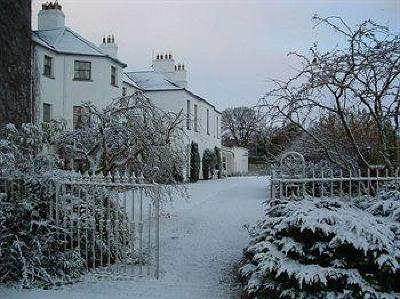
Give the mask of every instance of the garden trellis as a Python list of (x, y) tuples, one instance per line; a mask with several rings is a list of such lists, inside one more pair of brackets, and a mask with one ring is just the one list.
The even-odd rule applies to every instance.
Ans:
[[(109, 173), (106, 177), (102, 175), (95, 175), (81, 174), (72, 172), (69, 176), (57, 177), (50, 180), (46, 187), (46, 193), (49, 194), (48, 215), (50, 222), (63, 231), (64, 249), (78, 251), (83, 260), (87, 272), (101, 276), (109, 276), (113, 278), (129, 278), (143, 276), (159, 277), (159, 236), (160, 185), (153, 182), (147, 183), (142, 174), (138, 177), (124, 173), (115, 172), (113, 176)], [(0, 193), (11, 198), (22, 198), (26, 192), (22, 180), (14, 178), (0, 178)]]
[(379, 198), (380, 191), (387, 191), (391, 183), (400, 183), (399, 169), (386, 169), (378, 166), (373, 169), (352, 171), (337, 170), (322, 166), (313, 166), (307, 167), (303, 155), (296, 152), (288, 152), (282, 156), (277, 166), (273, 167), (272, 171), (270, 191), (271, 199), (295, 198), (316, 197), (320, 198), (323, 197), (360, 198), (363, 196), (375, 196)]

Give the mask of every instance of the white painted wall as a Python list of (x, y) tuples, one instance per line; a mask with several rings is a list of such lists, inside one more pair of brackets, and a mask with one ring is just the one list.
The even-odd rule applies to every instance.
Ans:
[[(125, 88), (126, 88), (126, 96), (129, 96), (133, 94), (137, 91), (140, 90), (130, 84), (126, 83), (128, 82), (123, 81), (122, 83), (122, 87)], [(121, 97), (122, 95), (122, 89), (121, 91)]]
[[(221, 133), (220, 125), (221, 113), (217, 112), (214, 107), (192, 95), (185, 90), (170, 90), (164, 91), (146, 91), (145, 95), (150, 98), (155, 105), (164, 111), (178, 113), (182, 111), (184, 120), (181, 125), (186, 135), (184, 142), (186, 146), (190, 145), (192, 141), (198, 144), (200, 156), (201, 160), (205, 149), (214, 150), (215, 147), (221, 147)], [(194, 129), (194, 104), (198, 105), (198, 133)], [(191, 118), (190, 129), (187, 129), (186, 123), (187, 101), (188, 99), (190, 102), (190, 120)], [(209, 111), (209, 134), (207, 134), (207, 108)], [(216, 121), (218, 115), (218, 126)], [(202, 171), (200, 171), (200, 176), (202, 176)]]
[[(109, 58), (103, 57), (72, 55), (62, 55), (37, 45), (35, 48), (34, 63), (37, 63), (40, 78), (39, 87), (38, 119), (39, 121), (43, 121), (43, 113), (42, 109), (43, 103), (52, 104), (52, 118), (66, 120), (68, 128), (72, 128), (73, 122), (73, 106), (80, 106), (82, 102), (89, 101), (93, 103), (99, 107), (103, 107), (111, 103), (113, 99), (122, 95), (122, 67)], [(91, 81), (80, 81), (74, 80), (74, 60), (91, 61)], [(45, 55), (55, 58), (53, 66), (54, 72), (54, 78), (49, 78), (43, 75), (43, 64)], [(115, 66), (117, 70), (117, 86), (111, 85), (111, 66)]]

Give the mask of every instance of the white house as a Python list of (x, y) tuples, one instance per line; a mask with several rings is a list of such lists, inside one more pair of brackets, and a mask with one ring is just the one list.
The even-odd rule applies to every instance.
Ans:
[(113, 36), (103, 37), (103, 43), (99, 46), (93, 44), (65, 25), (65, 18), (61, 5), (56, 2), (43, 4), (38, 16), (38, 30), (32, 32), (33, 48), (33, 69), (36, 109), (35, 113), (37, 121), (48, 121), (52, 119), (64, 119), (69, 127), (78, 127), (84, 120), (85, 113), (81, 107), (82, 102), (89, 101), (101, 107), (111, 103), (112, 99), (121, 96), (123, 68), (127, 66), (117, 58), (118, 48)]
[[(140, 72), (136, 71), (123, 73), (126, 64), (118, 60), (118, 47), (112, 34), (103, 38), (103, 42), (98, 46), (84, 38), (79, 34), (65, 25), (65, 17), (61, 6), (57, 1), (43, 4), (38, 16), (38, 30), (32, 32), (33, 48), (33, 63), (34, 93), (36, 108), (35, 115), (36, 121), (65, 120), (69, 128), (76, 128), (84, 123), (86, 114), (82, 106), (82, 102), (92, 102), (100, 108), (110, 104), (113, 100), (122, 96), (131, 94), (137, 90), (141, 90), (157, 106), (167, 112), (183, 112), (185, 117), (184, 128), (186, 135), (184, 142), (188, 155), (190, 151), (190, 144), (195, 141), (198, 145), (201, 158), (206, 149), (214, 150), (215, 147), (221, 148), (221, 114), (211, 102), (188, 90), (187, 71), (183, 64), (176, 64), (174, 59), (170, 53), (156, 55), (153, 60), (152, 70)], [(186, 176), (190, 173), (188, 164)]]
[(126, 72), (123, 79), (123, 94), (128, 95), (139, 89), (158, 107), (167, 112), (172, 112), (179, 113), (181, 110), (185, 116), (184, 128), (186, 132), (185, 143), (189, 154), (191, 141), (198, 144), (200, 156), (201, 157), (206, 149), (214, 150), (215, 147), (221, 147), (221, 113), (207, 100), (197, 95), (188, 89), (187, 74), (187, 70), (183, 64), (176, 64), (171, 52), (165, 54), (158, 54), (153, 59), (152, 70), (148, 71), (134, 72)]

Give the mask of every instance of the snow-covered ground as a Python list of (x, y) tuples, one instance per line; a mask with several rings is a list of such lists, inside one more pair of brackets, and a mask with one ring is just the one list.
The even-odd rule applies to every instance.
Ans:
[(254, 225), (263, 214), (262, 202), (266, 200), (267, 194), (267, 177), (242, 177), (211, 181), (206, 181), (188, 185), (191, 197), (188, 201), (178, 200), (166, 204), (165, 213), (170, 216), (161, 218), (161, 280), (148, 279), (119, 281), (86, 281), (50, 290), (20, 290), (5, 288), (0, 288), (0, 298), (14, 299), (19, 298), (80, 298), (163, 298), (168, 299), (193, 298), (238, 298), (238, 292), (233, 281), (232, 274), (235, 263), (240, 260), (243, 248), (248, 244), (249, 239), (247, 231), (242, 226), (246, 224)]

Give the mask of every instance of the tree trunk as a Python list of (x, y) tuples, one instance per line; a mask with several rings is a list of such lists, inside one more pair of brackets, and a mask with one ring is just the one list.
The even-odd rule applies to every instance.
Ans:
[(32, 121), (32, 116), (33, 104), (31, 98), (31, 34), (31, 0), (2, 0), (0, 3), (0, 69), (0, 124), (10, 123), (19, 124)]

